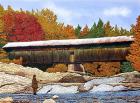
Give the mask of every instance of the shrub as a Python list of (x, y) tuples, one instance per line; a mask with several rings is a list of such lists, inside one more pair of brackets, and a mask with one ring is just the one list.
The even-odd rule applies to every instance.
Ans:
[(134, 71), (134, 69), (131, 64), (130, 62), (123, 62), (121, 65), (121, 71), (122, 73), (126, 72), (130, 72)]

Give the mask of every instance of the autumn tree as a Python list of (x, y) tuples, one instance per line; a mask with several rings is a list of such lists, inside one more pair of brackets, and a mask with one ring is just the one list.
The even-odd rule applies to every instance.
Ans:
[(2, 5), (0, 5), (0, 47), (1, 47), (6, 44), (7, 40), (7, 36), (5, 32), (4, 34), (4, 27), (3, 16), (5, 12), (5, 11)]
[(104, 34), (105, 32), (104, 36), (110, 37), (113, 36), (113, 27), (111, 26), (109, 20), (104, 26)]
[(89, 29), (87, 25), (85, 25), (85, 26), (81, 32), (81, 34), (80, 32), (81, 36), (85, 36), (89, 33)]
[(11, 41), (30, 41), (43, 40), (44, 34), (44, 33), (41, 26), (37, 21), (37, 20), (33, 15), (24, 13), (25, 12), (19, 12), (9, 11), (5, 13), (3, 17), (4, 21), (4, 30), (7, 34), (8, 32), (8, 40)]
[(63, 27), (63, 29), (62, 34), (66, 36), (67, 39), (76, 39), (74, 27), (71, 25), (67, 25)]
[(132, 63), (132, 67), (133, 66), (135, 70), (140, 71), (140, 15), (137, 19), (137, 22), (134, 28), (134, 34), (135, 32), (134, 38), (134, 42), (131, 44), (130, 49), (130, 53), (128, 57), (126, 58)]
[(39, 10), (36, 11), (32, 10), (32, 14), (36, 17), (38, 21), (41, 25), (45, 33), (45, 40), (59, 39), (63, 39), (66, 38), (66, 37), (63, 32), (64, 26), (64, 24), (62, 23), (58, 23), (57, 20), (57, 16), (54, 14), (55, 13), (48, 9), (43, 9), (39, 11)]
[(3, 32), (3, 21), (2, 17), (4, 14), (4, 9), (2, 5), (0, 5), (0, 32)]

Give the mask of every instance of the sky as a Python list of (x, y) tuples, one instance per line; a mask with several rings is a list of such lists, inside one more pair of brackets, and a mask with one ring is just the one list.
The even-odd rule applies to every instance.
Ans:
[(100, 17), (104, 22), (110, 21), (111, 25), (113, 25), (113, 26), (117, 24), (120, 27), (127, 28), (125, 29), (130, 29), (130, 25), (136, 23), (136, 19), (140, 13), (140, 0), (0, 0), (0, 4), (7, 8), (8, 5), (12, 6), (14, 9), (18, 10), (21, 8), (24, 10), (30, 10), (34, 9), (34, 10), (38, 9), (40, 10), (44, 8), (48, 8), (54, 12), (57, 16), (58, 18), (58, 22), (61, 22), (65, 24), (65, 25), (68, 24), (73, 25), (75, 28), (79, 23), (79, 25), (84, 26), (87, 24), (90, 28), (93, 24), (93, 23), (98, 21)]

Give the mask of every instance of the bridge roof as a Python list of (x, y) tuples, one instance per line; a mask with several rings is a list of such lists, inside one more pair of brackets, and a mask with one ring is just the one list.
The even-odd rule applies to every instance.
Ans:
[(73, 45), (74, 46), (79, 45), (94, 44), (101, 44), (114, 43), (121, 42), (119, 43), (124, 42), (129, 42), (134, 41), (134, 40), (133, 36), (119, 36), (115, 37), (107, 37), (97, 38), (81, 39), (73, 39), (59, 40), (55, 40), (39, 41), (23, 42), (11, 42), (7, 43), (4, 47), (3, 45), (4, 50), (6, 48), (10, 48), (15, 47), (13, 48), (20, 47), (32, 47), (43, 46), (47, 46), (45, 47), (50, 46), (69, 46)]

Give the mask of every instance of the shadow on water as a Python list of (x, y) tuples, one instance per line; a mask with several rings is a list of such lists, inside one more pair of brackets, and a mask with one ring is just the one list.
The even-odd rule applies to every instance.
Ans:
[[(54, 95), (58, 95), (60, 97), (55, 101), (58, 103), (140, 103), (140, 90), (136, 90), (138, 91), (128, 91), (112, 92), (101, 92), (91, 93), (87, 92), (83, 93), (69, 94), (39, 94), (35, 95), (29, 94), (0, 94), (0, 98), (8, 97), (12, 97), (14, 99), (14, 103), (42, 103), (45, 99), (49, 99), (50, 98)], [(19, 101), (21, 102), (18, 102)]]

